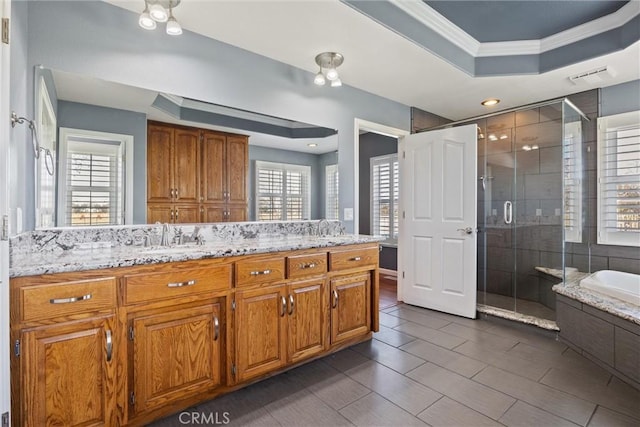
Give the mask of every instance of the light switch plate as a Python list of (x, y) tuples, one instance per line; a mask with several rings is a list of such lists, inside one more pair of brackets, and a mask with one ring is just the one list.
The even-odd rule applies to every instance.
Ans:
[(542, 209), (538, 209), (540, 208), (536, 209), (536, 216), (542, 216)]
[(555, 214), (556, 216), (560, 216), (561, 214), (561, 210), (560, 208), (556, 208), (555, 210)]
[(354, 213), (353, 208), (344, 208), (344, 220), (347, 221), (352, 221), (354, 216)]

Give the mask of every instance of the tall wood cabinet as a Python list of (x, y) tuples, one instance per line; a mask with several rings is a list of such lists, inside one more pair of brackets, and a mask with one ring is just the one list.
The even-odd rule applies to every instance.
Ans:
[(245, 221), (247, 217), (248, 136), (230, 134), (155, 122), (150, 122), (148, 126), (147, 151), (147, 222), (190, 223), (204, 222)]

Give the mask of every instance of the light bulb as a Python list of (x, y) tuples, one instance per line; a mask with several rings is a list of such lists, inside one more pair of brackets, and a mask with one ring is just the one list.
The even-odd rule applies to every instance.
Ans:
[(316, 75), (314, 79), (314, 83), (317, 85), (322, 86), (326, 83), (325, 78), (325, 77), (322, 73), (321, 69)]
[(539, 149), (539, 146), (536, 144), (532, 145), (531, 148), (532, 150), (536, 150)]
[(528, 145), (525, 145), (521, 148), (525, 151), (531, 151), (532, 147)]
[(166, 27), (166, 33), (169, 35), (178, 35), (182, 34), (182, 29), (180, 25), (172, 15), (167, 22)]
[(153, 4), (150, 8), (149, 13), (152, 19), (158, 22), (166, 22), (168, 19), (168, 15), (165, 9), (160, 4), (156, 3), (157, 4)]
[(326, 74), (326, 78), (331, 81), (338, 79), (338, 73), (336, 69), (332, 67), (333, 68), (328, 69)]
[(140, 15), (139, 21), (139, 25), (143, 28), (147, 30), (154, 30), (156, 27), (156, 21), (153, 20), (150, 16), (148, 12), (148, 9), (144, 9), (146, 10)]
[(340, 79), (338, 78), (337, 78), (331, 82), (331, 87), (338, 87), (342, 86), (342, 83)]

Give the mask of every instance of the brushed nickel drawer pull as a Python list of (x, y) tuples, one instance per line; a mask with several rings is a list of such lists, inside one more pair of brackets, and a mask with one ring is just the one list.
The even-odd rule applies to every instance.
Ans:
[(214, 316), (214, 341), (217, 341), (219, 337), (219, 331), (220, 329), (219, 320), (217, 316)]
[(50, 303), (53, 304), (61, 304), (72, 303), (91, 299), (92, 298), (92, 294), (88, 294), (83, 296), (75, 297), (54, 299), (50, 299)]
[(109, 329), (105, 332), (106, 338), (106, 361), (109, 362), (111, 361), (112, 357), (113, 344), (112, 341), (112, 333)]
[(289, 297), (290, 307), (289, 311), (289, 315), (292, 315), (294, 311), (294, 298), (293, 294), (290, 294)]
[(196, 284), (196, 280), (187, 280), (189, 281), (181, 282), (168, 283), (167, 286), (171, 288), (181, 287), (188, 286), (192, 286)]
[(336, 309), (338, 302), (338, 294), (336, 290), (333, 290), (333, 303), (332, 308)]
[(350, 259), (352, 261), (361, 261), (361, 257), (359, 256), (357, 256)]
[(282, 307), (281, 305), (281, 317), (285, 317), (284, 316), (286, 312), (286, 306), (287, 304), (286, 299), (283, 295), (281, 298)]
[(307, 264), (301, 264), (300, 267), (302, 269), (308, 269), (316, 267), (316, 264), (314, 263), (311, 263)]
[(263, 275), (267, 275), (271, 273), (271, 270), (265, 270), (263, 271), (254, 271), (250, 272), (250, 275), (253, 276)]

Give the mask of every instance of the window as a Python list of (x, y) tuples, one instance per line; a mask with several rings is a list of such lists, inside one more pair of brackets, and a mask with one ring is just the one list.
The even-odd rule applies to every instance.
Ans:
[(574, 242), (578, 243), (582, 242), (582, 230), (583, 226), (582, 215), (582, 149), (581, 122), (577, 121), (564, 123), (563, 163), (563, 194), (564, 216), (563, 227), (564, 225), (564, 238), (566, 242)]
[(640, 111), (633, 112), (598, 118), (598, 243), (605, 244), (628, 246), (640, 246)]
[(297, 220), (310, 219), (310, 189), (309, 185), (311, 168), (307, 166), (256, 161), (256, 219), (260, 221), (281, 220)]
[(376, 157), (370, 159), (371, 173), (371, 234), (383, 236), (390, 240), (397, 240), (398, 236), (398, 223), (399, 171), (398, 158), (397, 154), (393, 154)]
[[(132, 175), (131, 160), (127, 166), (125, 162), (127, 152), (132, 150), (133, 137), (129, 136), (61, 128), (60, 133), (60, 151), (58, 215), (58, 225), (73, 226), (119, 225), (131, 223), (132, 179), (126, 179)], [(128, 193), (129, 197), (124, 197)]]
[(326, 181), (325, 190), (325, 218), (329, 220), (339, 220), (339, 206), (338, 195), (339, 183), (338, 164), (326, 165), (325, 172)]

